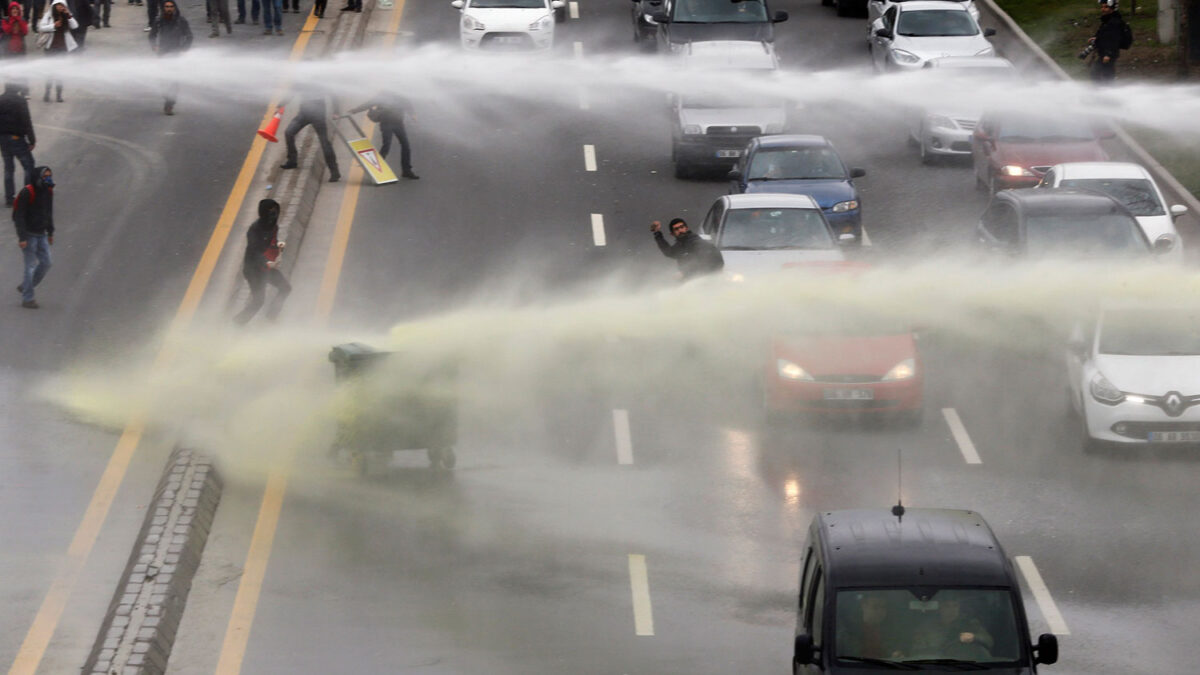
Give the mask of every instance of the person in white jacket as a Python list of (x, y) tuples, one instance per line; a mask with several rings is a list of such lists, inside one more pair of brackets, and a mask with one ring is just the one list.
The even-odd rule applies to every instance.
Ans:
[[(70, 31), (79, 28), (77, 20), (72, 16), (65, 0), (54, 0), (38, 23), (39, 37), (39, 45), (42, 46), (47, 56), (64, 55), (75, 50), (78, 46)], [(50, 102), (51, 85), (55, 85), (57, 102), (63, 102), (62, 93), (63, 85), (62, 81), (52, 77), (47, 82), (43, 101)]]

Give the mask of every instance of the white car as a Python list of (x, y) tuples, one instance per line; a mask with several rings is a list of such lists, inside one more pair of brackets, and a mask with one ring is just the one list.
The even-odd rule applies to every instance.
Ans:
[(461, 12), (460, 30), (462, 47), (469, 50), (521, 51), (542, 51), (552, 49), (555, 27), (555, 11), (566, 6), (562, 0), (454, 0), (450, 4)]
[[(899, 2), (904, 2), (908, 0), (868, 0), (866, 6), (868, 25), (872, 23), (883, 16), (890, 7)], [(974, 0), (956, 0), (967, 9), (967, 10), (977, 22), (980, 20), (980, 12), (975, 4)]]
[(854, 241), (852, 233), (836, 237), (818, 205), (810, 196), (772, 193), (726, 195), (718, 198), (709, 211), (699, 229), (700, 236), (713, 242), (721, 252), (725, 262), (724, 272), (727, 278), (739, 282), (750, 276), (774, 272), (810, 263), (840, 262), (846, 259), (840, 247)]
[(1070, 338), (1067, 357), (1070, 410), (1081, 422), (1082, 443), (1085, 450), (1092, 450), (1104, 444), (1200, 443), (1200, 312), (1195, 305), (1167, 307), (1144, 304), (1104, 308), (1097, 321), (1077, 324)]
[(995, 29), (982, 30), (967, 8), (960, 3), (949, 0), (908, 0), (901, 3), (894, 3), (881, 17), (870, 24), (870, 46), (874, 66), (878, 71), (901, 70), (912, 70), (923, 67), (927, 60), (952, 56), (994, 56), (995, 52), (987, 37), (995, 34)]
[[(912, 119), (909, 130), (910, 138), (919, 148), (922, 162), (928, 164), (940, 157), (971, 155), (971, 136), (983, 113), (983, 108), (968, 104), (945, 106), (934, 108), (920, 108)], [(1016, 79), (1017, 73), (1011, 62), (1001, 57), (945, 57), (928, 60), (924, 66), (930, 76), (938, 78), (938, 85), (949, 92), (975, 91), (998, 82)]]
[(1186, 206), (1177, 204), (1166, 208), (1162, 192), (1148, 171), (1139, 164), (1120, 162), (1077, 162), (1059, 164), (1049, 168), (1037, 187), (1074, 187), (1105, 193), (1122, 203), (1134, 216), (1147, 238), (1158, 250), (1164, 250), (1163, 259), (1179, 263), (1183, 262), (1183, 243), (1173, 221), (1188, 211)]

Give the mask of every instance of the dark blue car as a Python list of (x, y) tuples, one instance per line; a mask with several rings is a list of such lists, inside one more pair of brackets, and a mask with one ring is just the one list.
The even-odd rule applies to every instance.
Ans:
[(853, 179), (865, 175), (865, 170), (858, 168), (847, 169), (833, 146), (824, 137), (813, 135), (772, 135), (757, 137), (751, 140), (730, 177), (733, 181), (732, 193), (780, 193), (809, 195), (818, 203), (836, 234), (851, 233), (860, 244), (862, 239), (861, 205)]

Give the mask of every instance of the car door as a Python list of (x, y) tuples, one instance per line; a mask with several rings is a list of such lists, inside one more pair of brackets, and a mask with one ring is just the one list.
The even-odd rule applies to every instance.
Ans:
[(723, 198), (717, 200), (710, 209), (704, 220), (702, 221), (699, 233), (707, 239), (719, 241), (719, 233), (725, 213), (725, 201)]
[(822, 650), (824, 642), (823, 638), (826, 614), (825, 580), (822, 568), (819, 563), (815, 567), (806, 599), (807, 606), (803, 618), (803, 628), (805, 633), (811, 636), (814, 654), (818, 655), (816, 660), (821, 663), (801, 665), (799, 673), (811, 674), (822, 673), (823, 669), (820, 664), (829, 662)]
[(885, 11), (882, 17), (873, 24), (871, 38), (873, 42), (872, 56), (876, 69), (881, 71), (885, 69), (888, 61), (888, 56), (893, 42), (892, 38), (878, 36), (876, 32), (879, 28), (893, 30), (899, 13), (898, 6), (894, 4)]

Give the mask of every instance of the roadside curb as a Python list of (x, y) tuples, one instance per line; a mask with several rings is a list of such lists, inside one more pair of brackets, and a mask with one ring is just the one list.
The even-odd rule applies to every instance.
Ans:
[[(1006, 49), (1004, 45), (996, 44), (998, 51), (1017, 65), (1034, 65), (1044, 69), (1058, 79), (1066, 81), (1075, 80), (1047, 54), (1011, 17), (992, 0), (980, 0), (981, 10), (994, 16), (1019, 42), (1018, 48), (1026, 51), (1035, 57), (1036, 63), (1032, 64), (1018, 62), (1024, 60), (1014, 59), (1013, 48)], [(1200, 201), (1188, 190), (1162, 165), (1118, 124), (1112, 123), (1113, 128), (1120, 143), (1150, 171), (1163, 189), (1176, 199), (1187, 205), (1191, 214), (1195, 216), (1200, 215)], [(1002, 37), (999, 33), (996, 38)]]

